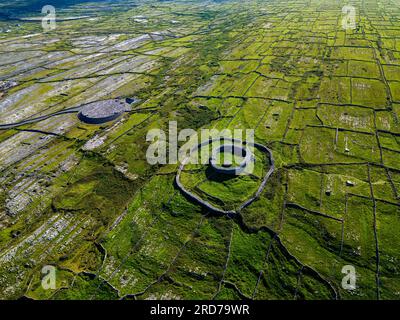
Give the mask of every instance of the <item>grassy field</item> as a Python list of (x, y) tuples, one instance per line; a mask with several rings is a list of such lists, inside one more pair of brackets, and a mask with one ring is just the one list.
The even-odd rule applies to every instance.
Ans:
[[(10, 81), (10, 88), (0, 90), (0, 125), (49, 114), (95, 101), (113, 98), (138, 98), (131, 110), (115, 121), (100, 125), (83, 124), (71, 113), (5, 130), (0, 127), (0, 298), (69, 299), (400, 299), (400, 237), (398, 233), (400, 222), (400, 5), (390, 1), (352, 1), (356, 11), (356, 30), (342, 29), (342, 8), (348, 2), (323, 0), (247, 1), (126, 1), (109, 11), (108, 2), (82, 3), (59, 9), (61, 17), (91, 15), (80, 20), (58, 21), (55, 31), (44, 33), (40, 23), (0, 18), (0, 84)], [(268, 157), (257, 150), (253, 175), (229, 177), (214, 174), (207, 165), (189, 165), (182, 173), (181, 182), (199, 197), (224, 210), (238, 210), (235, 216), (219, 215), (209, 211), (184, 195), (174, 183), (179, 164), (150, 165), (146, 159), (146, 134), (151, 129), (168, 130), (169, 121), (177, 121), (179, 129), (254, 129), (256, 142), (267, 145), (275, 160), (275, 169), (259, 197), (247, 207), (239, 211), (240, 205), (254, 194), (268, 169)], [(45, 264), (57, 267), (57, 289), (45, 291), (41, 285), (41, 269)], [(356, 271), (356, 288), (350, 291), (342, 287), (342, 267), (353, 265)], [(41, 16), (35, 10), (28, 16)]]

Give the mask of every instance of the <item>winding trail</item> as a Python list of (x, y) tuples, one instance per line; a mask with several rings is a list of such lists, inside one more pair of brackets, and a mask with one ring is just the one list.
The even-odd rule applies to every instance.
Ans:
[(82, 107), (83, 106), (78, 106), (80, 107), (76, 107), (67, 109), (53, 113), (33, 118), (24, 120), (14, 123), (4, 124), (0, 124), (0, 130), (6, 130), (14, 128), (28, 124), (34, 123), (45, 120), (52, 117), (60, 115), (79, 112)]
[[(102, 100), (98, 101), (95, 101), (75, 107), (69, 108), (59, 111), (41, 116), (24, 120), (20, 121), (14, 123), (0, 124), (0, 130), (6, 130), (14, 128), (28, 124), (30, 124), (45, 120), (50, 118), (56, 116), (73, 113), (77, 113), (81, 111), (86, 105), (98, 102), (101, 102)], [(136, 104), (141, 101), (139, 99), (135, 99), (131, 101), (133, 102), (128, 103), (127, 101), (127, 104), (131, 105)], [(129, 112), (133, 110), (130, 109), (126, 109), (125, 112)]]

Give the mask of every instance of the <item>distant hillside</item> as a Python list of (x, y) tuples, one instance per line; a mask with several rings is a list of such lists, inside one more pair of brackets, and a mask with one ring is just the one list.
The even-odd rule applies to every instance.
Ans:
[[(0, 4), (0, 19), (9, 19), (17, 16), (40, 12), (42, 7), (49, 4), (49, 0), (7, 0)], [(89, 2), (88, 0), (52, 0), (50, 4), (57, 8), (64, 7), (85, 2)], [(107, 0), (89, 0), (91, 2), (102, 2)]]

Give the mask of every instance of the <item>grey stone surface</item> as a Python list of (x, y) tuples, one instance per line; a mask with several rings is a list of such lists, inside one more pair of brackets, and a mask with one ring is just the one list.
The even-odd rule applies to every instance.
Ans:
[(120, 116), (126, 111), (128, 111), (129, 105), (124, 100), (116, 99), (111, 99), (109, 100), (99, 101), (84, 105), (78, 114), (78, 118), (82, 121), (86, 123), (93, 124), (99, 124), (111, 121), (116, 119)]

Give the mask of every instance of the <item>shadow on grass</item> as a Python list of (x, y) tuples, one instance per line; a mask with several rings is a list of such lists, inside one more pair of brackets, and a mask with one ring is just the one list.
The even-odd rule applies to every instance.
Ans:
[(223, 182), (232, 180), (237, 178), (239, 176), (233, 175), (220, 173), (215, 170), (214, 168), (210, 167), (208, 167), (205, 172), (207, 179), (211, 181), (218, 182)]

